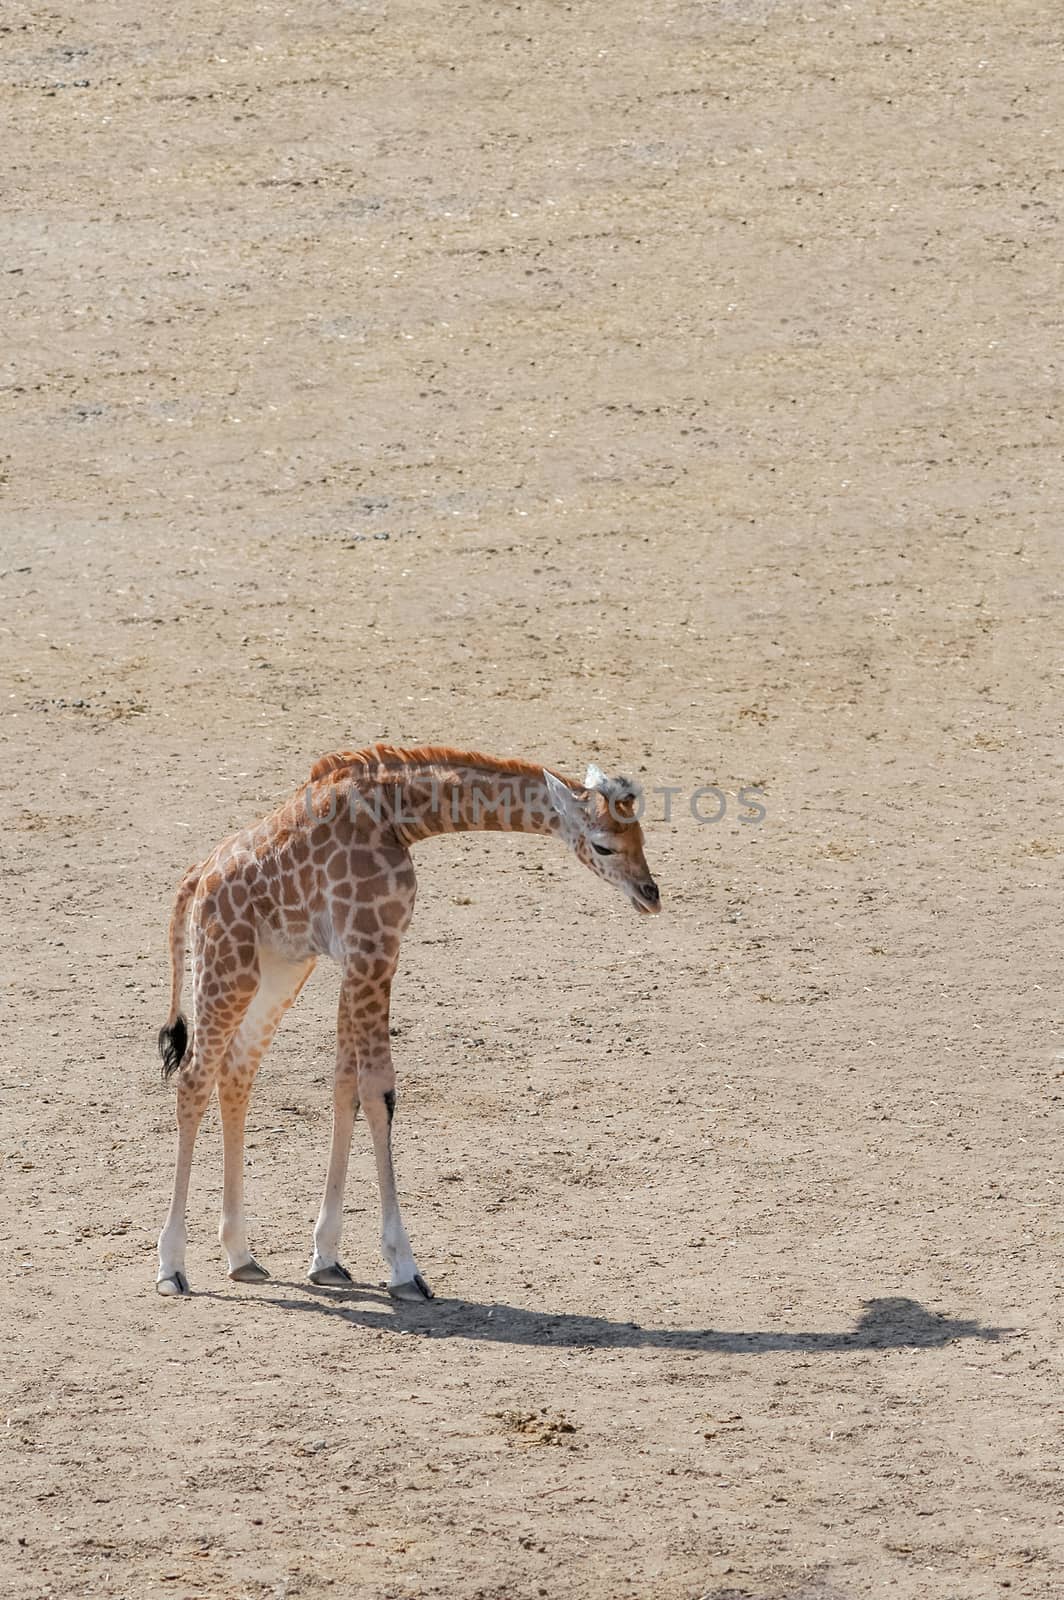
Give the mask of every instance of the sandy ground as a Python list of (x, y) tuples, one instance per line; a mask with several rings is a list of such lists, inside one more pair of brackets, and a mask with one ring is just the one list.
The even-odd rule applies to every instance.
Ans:
[[(185, 4), (174, 14), (103, 0), (5, 12), (2, 499), (3, 918), (0, 1590), (9, 1596), (561, 1600), (965, 1600), (1064, 1593), (1061, 1348), (1060, 513), (1060, 18), (1024, 0), (842, 3)], [(398, 1308), (384, 1297), (368, 1139), (357, 1134), (345, 1236), (357, 1292), (312, 1291), (303, 1278), (326, 1155), (336, 974), (321, 969), (281, 1031), (252, 1103), (248, 1180), (255, 1246), (275, 1277), (259, 1291), (228, 1284), (215, 1240), (221, 1167), (216, 1115), (206, 1122), (192, 1184), (189, 1302), (155, 1296), (153, 1250), (171, 1179), (172, 1090), (159, 1083), (153, 1037), (166, 1012), (165, 927), (178, 874), (229, 829), (272, 808), (322, 751), (386, 736), (533, 755), (579, 773), (588, 757), (654, 785), (719, 784), (730, 806), (715, 826), (652, 798), (646, 831), (669, 914), (643, 921), (543, 840), (470, 837), (423, 846), (419, 906), (397, 987), (398, 1157), (409, 1222), (436, 1304)], [(762, 784), (763, 824), (739, 822), (738, 787)]]

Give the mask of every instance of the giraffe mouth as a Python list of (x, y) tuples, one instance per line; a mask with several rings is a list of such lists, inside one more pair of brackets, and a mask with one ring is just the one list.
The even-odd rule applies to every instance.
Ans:
[(631, 902), (638, 912), (644, 915), (654, 915), (659, 913), (661, 909), (660, 901), (650, 902), (644, 899), (637, 889), (632, 888), (628, 891)]

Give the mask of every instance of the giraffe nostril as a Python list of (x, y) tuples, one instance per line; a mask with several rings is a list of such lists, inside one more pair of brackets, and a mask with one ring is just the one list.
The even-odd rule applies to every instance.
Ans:
[(660, 898), (660, 892), (656, 883), (651, 880), (641, 885), (639, 891), (641, 895), (647, 902), (655, 904), (659, 902)]

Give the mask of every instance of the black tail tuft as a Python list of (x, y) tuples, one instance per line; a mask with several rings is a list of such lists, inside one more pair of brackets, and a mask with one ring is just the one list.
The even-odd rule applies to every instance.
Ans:
[(185, 1056), (188, 1044), (188, 1031), (185, 1017), (179, 1014), (172, 1026), (164, 1026), (160, 1031), (158, 1037), (158, 1047), (163, 1063), (162, 1072), (164, 1079), (168, 1079), (180, 1066)]

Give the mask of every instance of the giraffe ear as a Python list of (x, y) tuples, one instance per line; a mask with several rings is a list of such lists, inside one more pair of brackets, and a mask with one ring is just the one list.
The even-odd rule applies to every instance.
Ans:
[(588, 765), (584, 781), (585, 788), (607, 793), (609, 788), (609, 780), (604, 772), (596, 764), (592, 763)]
[(549, 798), (556, 812), (563, 817), (576, 815), (580, 808), (580, 800), (578, 794), (569, 787), (565, 782), (550, 771), (545, 769), (544, 778)]

